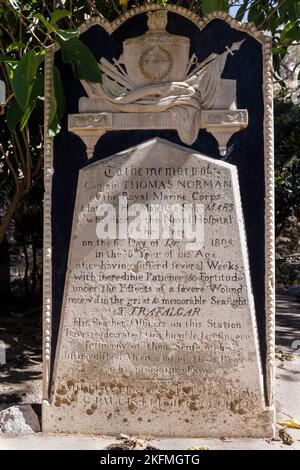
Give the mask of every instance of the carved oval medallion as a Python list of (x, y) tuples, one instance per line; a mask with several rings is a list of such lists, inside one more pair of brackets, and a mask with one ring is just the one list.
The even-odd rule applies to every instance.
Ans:
[(155, 45), (146, 49), (140, 58), (139, 63), (140, 68), (146, 79), (158, 81), (162, 80), (168, 76), (171, 70), (173, 64), (171, 54), (167, 50), (160, 46)]

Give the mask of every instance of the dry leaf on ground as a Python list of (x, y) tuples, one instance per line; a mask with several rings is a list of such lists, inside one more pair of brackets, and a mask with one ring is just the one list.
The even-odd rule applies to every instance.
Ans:
[(300, 429), (300, 422), (293, 418), (286, 420), (281, 420), (276, 423), (284, 427), (292, 429)]

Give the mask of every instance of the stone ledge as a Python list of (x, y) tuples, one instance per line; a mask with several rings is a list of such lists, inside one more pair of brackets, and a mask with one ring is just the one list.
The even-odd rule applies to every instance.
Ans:
[[(163, 129), (178, 130), (178, 117), (171, 111), (159, 113), (128, 113), (114, 112), (86, 113), (72, 114), (68, 115), (68, 130), (79, 136), (84, 142), (87, 148), (87, 154), (88, 158), (92, 158), (95, 146), (100, 138), (108, 131), (155, 129)], [(224, 110), (214, 110), (209, 110), (199, 111), (198, 125), (199, 129), (204, 129), (213, 134), (218, 143), (220, 153), (223, 157), (226, 152), (228, 141), (232, 135), (248, 126), (248, 113), (246, 109)]]

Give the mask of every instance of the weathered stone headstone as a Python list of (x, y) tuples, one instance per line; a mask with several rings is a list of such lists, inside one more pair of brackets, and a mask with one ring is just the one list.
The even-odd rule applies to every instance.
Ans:
[[(271, 436), (273, 432), (273, 375), (272, 166), (272, 137), (270, 55), (270, 41), (246, 25), (242, 25), (221, 14), (202, 20), (184, 9), (149, 6), (137, 9), (111, 25), (99, 20), (86, 24), (81, 37), (99, 60), (103, 78), (103, 85), (75, 81), (70, 71), (61, 61), (59, 50), (53, 58), (61, 72), (69, 104), (68, 122), (56, 140), (52, 157), (52, 141), (46, 141), (45, 280), (45, 331), (43, 427), (44, 431), (117, 434), (121, 432), (166, 436)], [(53, 59), (49, 53), (48, 70)]]

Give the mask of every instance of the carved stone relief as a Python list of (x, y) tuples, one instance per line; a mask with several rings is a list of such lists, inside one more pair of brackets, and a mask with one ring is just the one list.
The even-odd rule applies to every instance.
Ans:
[[(107, 130), (125, 130), (145, 128), (154, 129), (176, 129), (183, 143), (190, 145), (197, 139), (201, 127), (212, 133), (218, 142), (220, 154), (224, 157), (229, 139), (234, 133), (248, 126), (247, 110), (236, 110), (236, 81), (221, 78), (229, 54), (238, 53), (244, 41), (235, 42), (225, 48), (224, 52), (220, 54), (212, 53), (200, 64), (195, 53), (189, 59), (190, 40), (186, 37), (171, 34), (166, 31), (168, 13), (165, 9), (148, 13), (148, 31), (142, 36), (125, 40), (123, 44), (123, 52), (118, 59), (113, 59), (113, 64), (102, 56), (99, 66), (102, 73), (102, 84), (88, 82), (82, 79), (82, 84), (88, 96), (79, 99), (79, 115), (69, 115), (69, 130), (82, 138), (86, 145), (88, 158), (93, 156), (93, 148), (89, 143), (96, 142)], [(218, 123), (214, 125), (214, 113), (207, 119), (202, 115), (209, 116), (206, 111), (218, 108)], [(164, 114), (164, 125), (160, 128), (160, 119), (156, 116)], [(125, 119), (118, 119), (123, 115)], [(107, 124), (110, 118), (111, 125)]]

